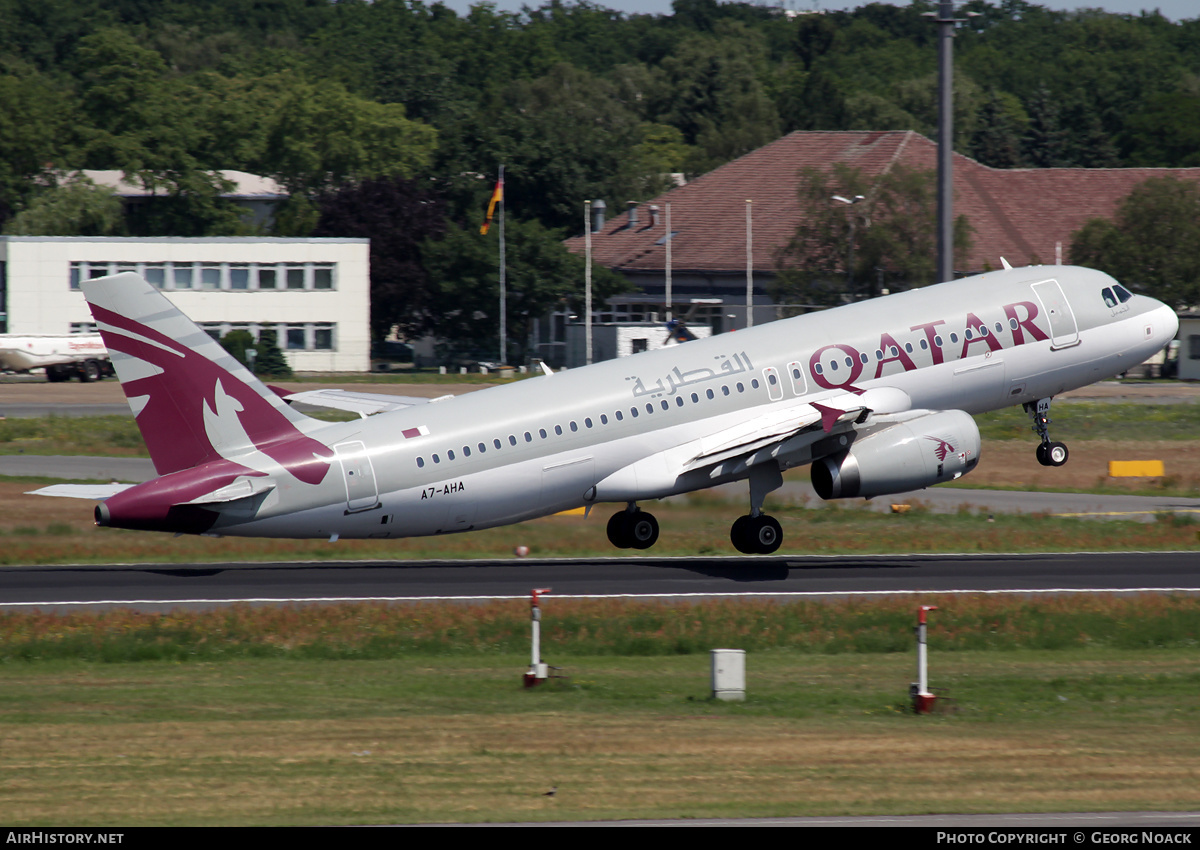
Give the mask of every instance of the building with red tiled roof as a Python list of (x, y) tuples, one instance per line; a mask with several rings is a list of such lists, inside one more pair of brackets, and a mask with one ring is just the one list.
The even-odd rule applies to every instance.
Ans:
[[(755, 287), (755, 322), (775, 317), (766, 287), (774, 277), (777, 251), (792, 238), (805, 213), (797, 196), (801, 169), (830, 170), (837, 161), (859, 169), (870, 178), (901, 164), (911, 169), (936, 170), (937, 144), (912, 131), (820, 131), (793, 133), (638, 206), (637, 224), (630, 228), (628, 212), (610, 219), (592, 237), (593, 260), (625, 275), (643, 292), (632, 300), (662, 305), (666, 263), (664, 205), (671, 203), (673, 301), (677, 315), (690, 303), (722, 303), (704, 317), (718, 331), (744, 326), (746, 275), (746, 200), (752, 201), (752, 265)], [(963, 275), (1001, 266), (1001, 256), (1014, 265), (1066, 262), (1072, 234), (1093, 217), (1112, 217), (1120, 203), (1136, 185), (1153, 176), (1173, 176), (1200, 181), (1200, 168), (1174, 169), (1138, 168), (1108, 169), (1061, 168), (1041, 169), (995, 169), (955, 153), (955, 216), (965, 215), (973, 228), (972, 245), (966, 256), (955, 256), (955, 270)], [(566, 241), (569, 250), (584, 253), (583, 235)]]

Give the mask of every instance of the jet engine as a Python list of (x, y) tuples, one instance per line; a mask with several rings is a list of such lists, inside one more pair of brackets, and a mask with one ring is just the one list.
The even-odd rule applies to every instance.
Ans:
[(978, 429), (972, 417), (963, 411), (953, 410), (926, 413), (894, 423), (855, 440), (851, 448), (813, 460), (811, 467), (812, 484), (822, 499), (857, 497), (870, 498), (876, 496), (910, 491), (958, 478), (975, 467), (978, 462), (981, 444)]

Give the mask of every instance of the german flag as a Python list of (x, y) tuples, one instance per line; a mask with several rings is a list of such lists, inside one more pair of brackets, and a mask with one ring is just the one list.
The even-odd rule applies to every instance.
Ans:
[(480, 229), (480, 233), (484, 235), (488, 233), (495, 211), (496, 205), (503, 201), (503, 181), (501, 178), (496, 184), (488, 205), (486, 216), (485, 220)]

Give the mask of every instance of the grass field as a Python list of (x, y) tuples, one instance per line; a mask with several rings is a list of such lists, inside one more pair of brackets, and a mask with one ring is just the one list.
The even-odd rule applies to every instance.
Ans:
[[(0, 614), (0, 821), (13, 825), (275, 825), (460, 822), (1038, 811), (1191, 810), (1200, 806), (1200, 601), (1190, 597), (1024, 599), (962, 596), (781, 605), (737, 602), (674, 606), (552, 600), (544, 618), (544, 655), (570, 677), (559, 684), (526, 691), (519, 683), (527, 664), (527, 605), (326, 606), (319, 608), (236, 608), (204, 613)], [(0, 480), (0, 564), (288, 559), (507, 557), (519, 542), (539, 556), (612, 555), (599, 517), (562, 516), (469, 535), (398, 541), (259, 541), (182, 537), (94, 528), (91, 502), (23, 496), (34, 481)], [(1199, 526), (1183, 514), (1148, 523), (1071, 520), (1039, 515), (989, 516), (983, 503), (949, 516), (925, 511), (917, 494), (909, 514), (882, 515), (848, 504), (771, 506), (797, 552), (1140, 550), (1196, 548)], [(1158, 413), (1143, 405), (1105, 405), (1092, 416), (1061, 416), (1073, 459), (1062, 471), (1037, 467), (1025, 418), (1012, 412), (982, 418), (984, 459), (967, 486), (1200, 494), (1200, 457), (1190, 412)], [(137, 455), (145, 452), (128, 418), (0, 422), (0, 453)], [(654, 555), (727, 554), (730, 504), (703, 494), (654, 507), (663, 527)], [(916, 674), (911, 622), (917, 604), (938, 604), (930, 634), (932, 685), (944, 690), (945, 713), (917, 718), (908, 710), (907, 689)], [(708, 650), (720, 645), (748, 650), (748, 699), (732, 704), (710, 700)], [(1106, 478), (1107, 459), (1164, 458), (1170, 480), (1125, 482)], [(1123, 407), (1124, 426), (1071, 430)]]
[[(526, 606), (335, 606), (318, 609), (247, 609), (191, 615), (6, 615), (0, 619), (0, 818), (12, 825), (340, 824), (1022, 811), (1175, 810), (1200, 808), (1200, 707), (1197, 703), (1200, 601), (1186, 597), (1044, 600), (939, 596), (930, 635), (932, 685), (945, 690), (947, 713), (917, 718), (908, 710), (907, 689), (916, 672), (911, 633), (915, 602), (890, 600), (785, 606), (759, 602), (672, 606), (554, 601), (545, 611), (545, 655), (570, 677), (561, 684), (524, 690)], [(740, 644), (748, 649), (747, 699), (737, 704), (710, 700), (708, 646)]]
[[(274, 540), (183, 536), (95, 527), (91, 501), (25, 496), (36, 482), (0, 480), (0, 566), (29, 564), (166, 562), (171, 563), (294, 560), (511, 558), (516, 545), (528, 546), (533, 557), (645, 557), (638, 550), (614, 550), (603, 529), (612, 508), (604, 505), (586, 519), (582, 514), (547, 517), (512, 526), (447, 536), (390, 540)], [(768, 500), (765, 508), (781, 522), (786, 540), (778, 554), (812, 554), (916, 552), (1146, 551), (1194, 549), (1199, 545), (1200, 523), (1194, 514), (1164, 515), (1152, 523), (1124, 520), (1098, 521), (1038, 514), (990, 514), (983, 503), (956, 514), (933, 514), (924, 508), (918, 494), (904, 499), (913, 509), (903, 514), (880, 514), (856, 502), (804, 506)], [(653, 505), (662, 533), (652, 552), (655, 557), (730, 555), (729, 523), (743, 506), (704, 493)]]

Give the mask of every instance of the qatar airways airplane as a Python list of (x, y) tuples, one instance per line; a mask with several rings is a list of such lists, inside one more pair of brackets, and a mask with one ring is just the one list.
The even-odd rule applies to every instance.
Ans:
[(782, 470), (807, 463), (822, 498), (867, 497), (910, 491), (959, 478), (980, 462), (980, 436), (971, 414), (1021, 404), (1033, 419), (1039, 462), (1055, 467), (1067, 462), (1067, 447), (1048, 436), (1050, 398), (1125, 371), (1166, 346), (1178, 329), (1173, 310), (1148, 296), (1134, 294), (1103, 273), (1077, 266), (1011, 268), (867, 301), (455, 397), (430, 400), (327, 390), (296, 393), (286, 398), (359, 412), (357, 420), (330, 424), (305, 416), (247, 371), (155, 288), (131, 272), (80, 283), (160, 477), (138, 485), (55, 485), (35, 492), (99, 499), (94, 518), (102, 526), (196, 534), (300, 538), (389, 538), (443, 534), (504, 525), (583, 506), (621, 504), (606, 526), (615, 547), (645, 549), (656, 543), (659, 524), (639, 503), (742, 479), (749, 482), (749, 512), (732, 523), (731, 542), (742, 553), (774, 553), (782, 543), (780, 524), (762, 511), (765, 496), (782, 484)]

